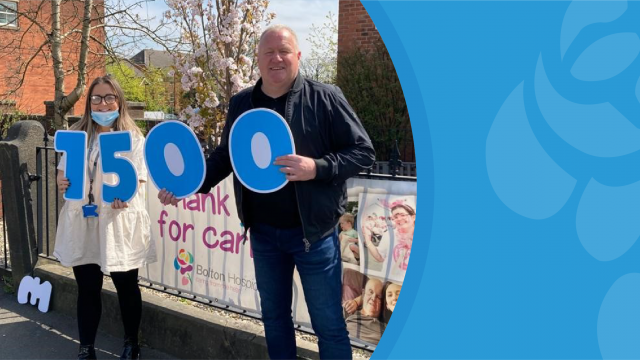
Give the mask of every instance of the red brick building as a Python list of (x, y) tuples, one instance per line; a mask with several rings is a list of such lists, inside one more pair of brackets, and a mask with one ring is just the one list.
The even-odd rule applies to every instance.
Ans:
[(375, 41), (380, 40), (380, 35), (375, 25), (362, 4), (359, 0), (339, 0), (338, 37), (338, 58), (343, 54), (350, 52), (357, 47), (364, 50), (373, 50)]
[[(380, 46), (384, 47), (381, 37), (373, 21), (360, 0), (339, 0), (338, 31), (338, 78), (344, 75), (348, 78), (348, 74), (341, 74), (345, 67), (340, 65), (342, 59), (358, 49), (365, 53), (380, 52)], [(400, 127), (400, 131), (405, 134), (404, 139), (399, 142), (400, 156), (401, 160), (408, 162), (415, 162), (415, 153), (412, 133), (407, 114), (406, 119)], [(395, 72), (389, 56), (383, 56), (375, 59), (383, 59), (389, 62), (387, 68)], [(380, 158), (385, 159), (387, 154), (379, 154)], [(402, 105), (406, 107), (403, 96), (399, 96), (403, 102)], [(373, 129), (366, 129), (372, 134)], [(363, 121), (366, 127), (367, 122)], [(399, 81), (396, 77), (394, 81)]]
[[(15, 94), (0, 99), (5, 105), (5, 111), (10, 110), (13, 104), (14, 109), (27, 114), (45, 114), (45, 101), (52, 101), (54, 97), (54, 75), (50, 48), (44, 44), (52, 28), (51, 13), (51, 1), (31, 0), (0, 0), (0, 20), (0, 73), (4, 75), (0, 85), (0, 94), (14, 87), (11, 83), (11, 75), (22, 74), (19, 68), (29, 62), (21, 88)], [(84, 4), (84, 0), (71, 0), (62, 2), (61, 13), (61, 32), (68, 35), (63, 43), (62, 54), (65, 69), (68, 73), (65, 77), (65, 93), (69, 93), (76, 86), (77, 76), (74, 70), (78, 65), (80, 45), (80, 33)], [(100, 44), (91, 40), (87, 64), (87, 85), (96, 77), (105, 74), (105, 63)], [(94, 0), (93, 18), (97, 18), (104, 13), (104, 0)], [(74, 105), (74, 114), (82, 114), (84, 110), (84, 97)], [(103, 30), (92, 30), (91, 35), (102, 41), (105, 37)], [(29, 18), (37, 20), (35, 25)], [(98, 25), (97, 20), (92, 25)]]

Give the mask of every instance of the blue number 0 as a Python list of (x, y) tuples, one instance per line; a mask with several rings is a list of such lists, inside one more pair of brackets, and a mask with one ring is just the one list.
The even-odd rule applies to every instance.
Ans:
[(159, 189), (165, 189), (173, 194), (178, 198), (184, 198), (193, 194), (201, 187), (205, 177), (205, 162), (204, 155), (196, 136), (188, 126), (178, 121), (165, 121), (152, 128), (147, 136), (145, 144), (145, 159), (152, 182)]
[(295, 145), (291, 131), (286, 121), (275, 111), (260, 108), (247, 111), (236, 120), (230, 130), (229, 141), (229, 152), (234, 171), (241, 183), (254, 192), (263, 193), (275, 192), (285, 186), (288, 182), (284, 173), (280, 171), (281, 166), (272, 165), (276, 158), (285, 155), (295, 154)]

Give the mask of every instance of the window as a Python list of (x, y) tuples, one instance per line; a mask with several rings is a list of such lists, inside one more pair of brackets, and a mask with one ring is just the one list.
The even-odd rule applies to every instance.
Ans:
[(8, 26), (17, 27), (17, 2), (9, 1), (0, 1), (0, 26)]

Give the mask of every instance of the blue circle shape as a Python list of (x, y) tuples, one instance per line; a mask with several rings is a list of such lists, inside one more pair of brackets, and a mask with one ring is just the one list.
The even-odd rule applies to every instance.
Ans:
[[(552, 84), (575, 103), (594, 104), (609, 102), (631, 114), (640, 64), (629, 65), (629, 73), (593, 84), (577, 81), (570, 72), (572, 63), (590, 44), (607, 33), (617, 33), (632, 27), (633, 14), (625, 14), (620, 23), (601, 18), (608, 13), (591, 7), (627, 6), (627, 2), (531, 2), (363, 1), (392, 57), (406, 97), (414, 134), (422, 138), (416, 142), (416, 156), (420, 158), (421, 177), (418, 181), (422, 213), (416, 223), (411, 259), (395, 311), (371, 359), (394, 358), (610, 358), (602, 344), (598, 310), (610, 285), (624, 273), (637, 273), (638, 245), (604, 266), (586, 251), (576, 232), (576, 211), (584, 191), (592, 179), (611, 187), (629, 186), (638, 180), (639, 169), (631, 164), (640, 157), (638, 152), (604, 160), (575, 150), (552, 129), (541, 112), (535, 86), (535, 64), (540, 55), (553, 71)], [(524, 81), (523, 100), (530, 129), (541, 146), (560, 167), (579, 181), (562, 209), (545, 220), (535, 220), (512, 211), (493, 191), (486, 167), (486, 141), (496, 115), (512, 90)], [(620, 299), (609, 303), (602, 316), (608, 316), (605, 336), (616, 358), (632, 356), (620, 344), (636, 335), (632, 304), (636, 294), (631, 286), (615, 290)], [(559, 46), (567, 7), (581, 5), (575, 14), (575, 41), (562, 61)], [(511, 132), (509, 140), (513, 145), (522, 141)], [(579, 126), (572, 134), (584, 134), (584, 126)], [(432, 142), (421, 140), (430, 133)], [(639, 9), (628, 2), (629, 11)], [(430, 219), (423, 211), (430, 207)]]
[[(178, 198), (185, 198), (195, 193), (202, 185), (204, 181), (206, 168), (203, 152), (196, 136), (190, 128), (182, 122), (174, 121), (165, 121), (155, 126), (147, 135), (144, 152), (147, 166), (151, 180), (158, 189), (165, 189), (171, 192)], [(165, 146), (170, 143), (176, 145), (182, 156), (184, 163), (184, 172), (178, 176), (172, 173), (164, 157)]]
[[(295, 146), (289, 126), (284, 119), (275, 111), (260, 108), (247, 111), (240, 116), (232, 125), (229, 136), (229, 149), (231, 161), (234, 171), (240, 182), (249, 189), (258, 193), (270, 193), (279, 190), (288, 183), (285, 174), (280, 171), (281, 166), (273, 165), (273, 161), (280, 156), (295, 154)], [(261, 132), (267, 139), (270, 150), (270, 159), (268, 165), (263, 168), (258, 165), (254, 156), (255, 149), (252, 150), (252, 143), (255, 136)]]

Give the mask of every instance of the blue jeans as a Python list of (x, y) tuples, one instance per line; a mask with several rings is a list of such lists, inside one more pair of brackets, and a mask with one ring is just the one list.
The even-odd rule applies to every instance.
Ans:
[(251, 240), (257, 285), (261, 301), (262, 314), (270, 359), (296, 359), (296, 345), (292, 315), (293, 271), (296, 266), (299, 273), (313, 329), (318, 337), (320, 359), (352, 359), (352, 353), (341, 305), (342, 291), (340, 250), (336, 233), (312, 244), (306, 253), (302, 229), (279, 229), (265, 225), (253, 225), (251, 229)]

